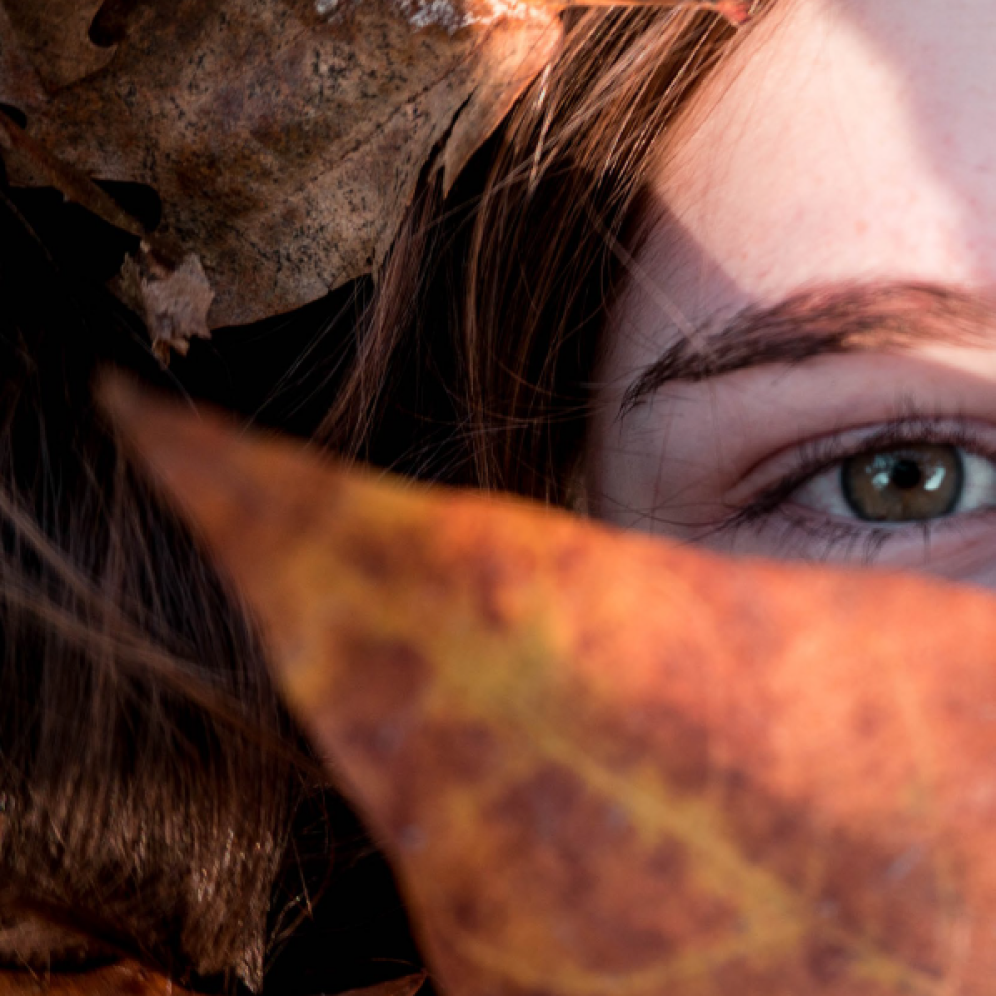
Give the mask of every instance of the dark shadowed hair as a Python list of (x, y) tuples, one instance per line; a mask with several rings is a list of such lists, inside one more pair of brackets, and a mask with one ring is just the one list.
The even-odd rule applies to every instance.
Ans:
[[(162, 388), (178, 388), (152, 359), (145, 334), (100, 291), (75, 278), (34, 239), (7, 195), (0, 198), (0, 372), (0, 969), (82, 970), (116, 958), (133, 958), (199, 988), (261, 987), (265, 974), (285, 993), (313, 993), (397, 973), (417, 960), (390, 877), (300, 738), (274, 693), (251, 622), (168, 507), (131, 467), (91, 399), (94, 376), (101, 364), (122, 365)], [(303, 920), (311, 925), (312, 945), (289, 940)], [(374, 966), (375, 957), (402, 963)]]
[[(0, 199), (0, 683), (0, 968), (85, 968), (104, 958), (133, 957), (201, 989), (243, 987), (304, 996), (399, 974), (418, 961), (390, 878), (274, 696), (252, 624), (173, 513), (132, 468), (90, 399), (95, 370), (111, 362), (183, 397), (204, 396), (272, 425), (321, 439), (336, 451), (423, 477), (516, 491), (565, 504), (584, 435), (587, 392), (602, 315), (625, 267), (625, 245), (657, 140), (734, 37), (734, 29), (712, 12), (682, 9), (571, 14), (565, 49), (480, 154), (447, 200), (426, 180), (383, 272), (291, 317), (240, 330), (222, 330), (164, 373), (136, 322), (96, 287), (106, 274), (86, 269), (91, 256), (120, 257), (121, 244), (32, 195), (5, 191)], [(38, 922), (53, 926), (55, 940), (26, 942)]]

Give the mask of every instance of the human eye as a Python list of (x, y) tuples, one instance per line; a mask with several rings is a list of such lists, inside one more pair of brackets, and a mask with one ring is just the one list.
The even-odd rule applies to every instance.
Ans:
[(718, 531), (748, 531), (763, 538), (775, 555), (826, 560), (859, 560), (868, 564), (887, 557), (896, 566), (911, 566), (942, 557), (967, 540), (979, 540), (996, 522), (996, 428), (962, 419), (907, 413), (886, 423), (805, 441), (762, 463), (750, 476), (746, 494)]

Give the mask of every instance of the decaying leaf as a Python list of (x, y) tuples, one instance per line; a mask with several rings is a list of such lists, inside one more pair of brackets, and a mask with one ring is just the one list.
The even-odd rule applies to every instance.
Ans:
[(6, 111), (0, 110), (0, 147), (3, 151), (7, 167), (25, 176), (30, 176), (40, 185), (52, 186), (61, 192), (66, 200), (75, 202), (107, 222), (137, 237), (144, 237), (146, 233), (140, 222), (129, 214), (111, 197), (87, 176), (54, 155), (10, 118)]
[(816, 996), (982, 996), (991, 992), (996, 971), (996, 608), (987, 594), (898, 575), (734, 561), (608, 529), (521, 503), (493, 501), (469, 493), (423, 490), (321, 465), (291, 444), (236, 435), (214, 420), (194, 420), (117, 388), (116, 415), (262, 615), (289, 699), (395, 858), (432, 962), (450, 996), (712, 996)]
[(113, 57), (113, 49), (99, 47), (90, 40), (88, 29), (105, 0), (4, 0), (4, 6), (19, 40), (39, 76), (48, 88), (55, 89), (73, 83), (103, 68)]
[(0, 3), (0, 102), (10, 105), (34, 106), (44, 99), (44, 95), (40, 78), (26, 54), (21, 48), (6, 9)]
[(153, 350), (162, 362), (168, 362), (171, 350), (185, 356), (192, 337), (210, 338), (207, 318), (214, 294), (197, 256), (190, 252), (177, 264), (157, 254), (152, 246), (143, 245), (137, 255), (128, 257), (123, 265), (117, 287), (120, 298), (142, 317), (151, 337)]
[[(200, 260), (215, 295), (209, 317), (211, 327), (247, 322), (299, 307), (349, 279), (373, 270), (390, 246), (422, 171), (440, 146), (438, 164), (452, 174), (498, 123), (512, 101), (546, 64), (561, 37), (555, 8), (535, 0), (340, 0), (178, 0), (174, 3), (136, 2), (117, 20), (123, 36), (113, 51), (92, 46), (81, 27), (100, 5), (72, 0), (1, 0), (23, 51), (48, 84), (49, 93), (34, 93), (0, 79), (0, 100), (15, 103), (28, 115), (30, 136), (51, 153), (94, 179), (150, 184), (162, 199), (163, 217), (157, 236)], [(40, 183), (36, 173), (11, 170), (15, 182)]]
[(82, 206), (105, 221), (141, 239), (137, 252), (128, 256), (112, 286), (120, 299), (142, 317), (151, 338), (153, 350), (164, 364), (168, 363), (171, 350), (183, 355), (187, 354), (191, 338), (210, 338), (208, 315), (214, 294), (198, 257), (191, 252), (184, 255), (168, 245), (166, 239), (147, 234), (142, 225), (85, 174), (54, 156), (0, 109), (0, 145), (8, 164), (21, 171), (22, 176), (34, 176), (38, 183), (55, 187), (65, 198)]

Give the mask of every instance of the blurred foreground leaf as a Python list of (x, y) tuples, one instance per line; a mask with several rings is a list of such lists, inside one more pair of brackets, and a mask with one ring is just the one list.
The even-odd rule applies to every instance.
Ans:
[(519, 503), (411, 486), (323, 465), (291, 443), (236, 434), (220, 422), (182, 415), (118, 387), (111, 398), (117, 414), (264, 620), (286, 695), (395, 861), (433, 968), (450, 996), (842, 996), (990, 994), (996, 975), (996, 610), (986, 595), (914, 578), (725, 560)]

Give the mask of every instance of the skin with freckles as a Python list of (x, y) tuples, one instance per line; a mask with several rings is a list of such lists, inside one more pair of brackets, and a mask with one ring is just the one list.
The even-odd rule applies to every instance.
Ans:
[[(775, 8), (697, 99), (661, 154), (653, 192), (657, 209), (637, 250), (629, 284), (612, 310), (600, 370), (586, 473), (593, 514), (622, 525), (660, 532), (731, 552), (785, 558), (848, 560), (918, 569), (996, 587), (996, 315), (991, 294), (996, 284), (996, 78), (990, 57), (996, 43), (996, 8), (986, 0), (914, 3), (897, 0), (788, 0)], [(774, 324), (756, 358), (724, 372), (722, 359), (732, 340), (720, 331), (748, 310), (778, 309), (799, 294), (830, 301), (842, 293), (873, 299), (877, 288), (910, 288), (903, 320), (911, 336), (817, 355), (772, 363), (772, 339), (809, 336), (812, 322)], [(958, 293), (978, 312), (971, 335), (947, 337), (943, 323), (922, 327), (916, 293)], [(627, 394), (659, 357), (681, 341), (704, 369), (690, 376), (680, 370), (627, 406)], [(870, 340), (879, 316), (869, 313)]]

